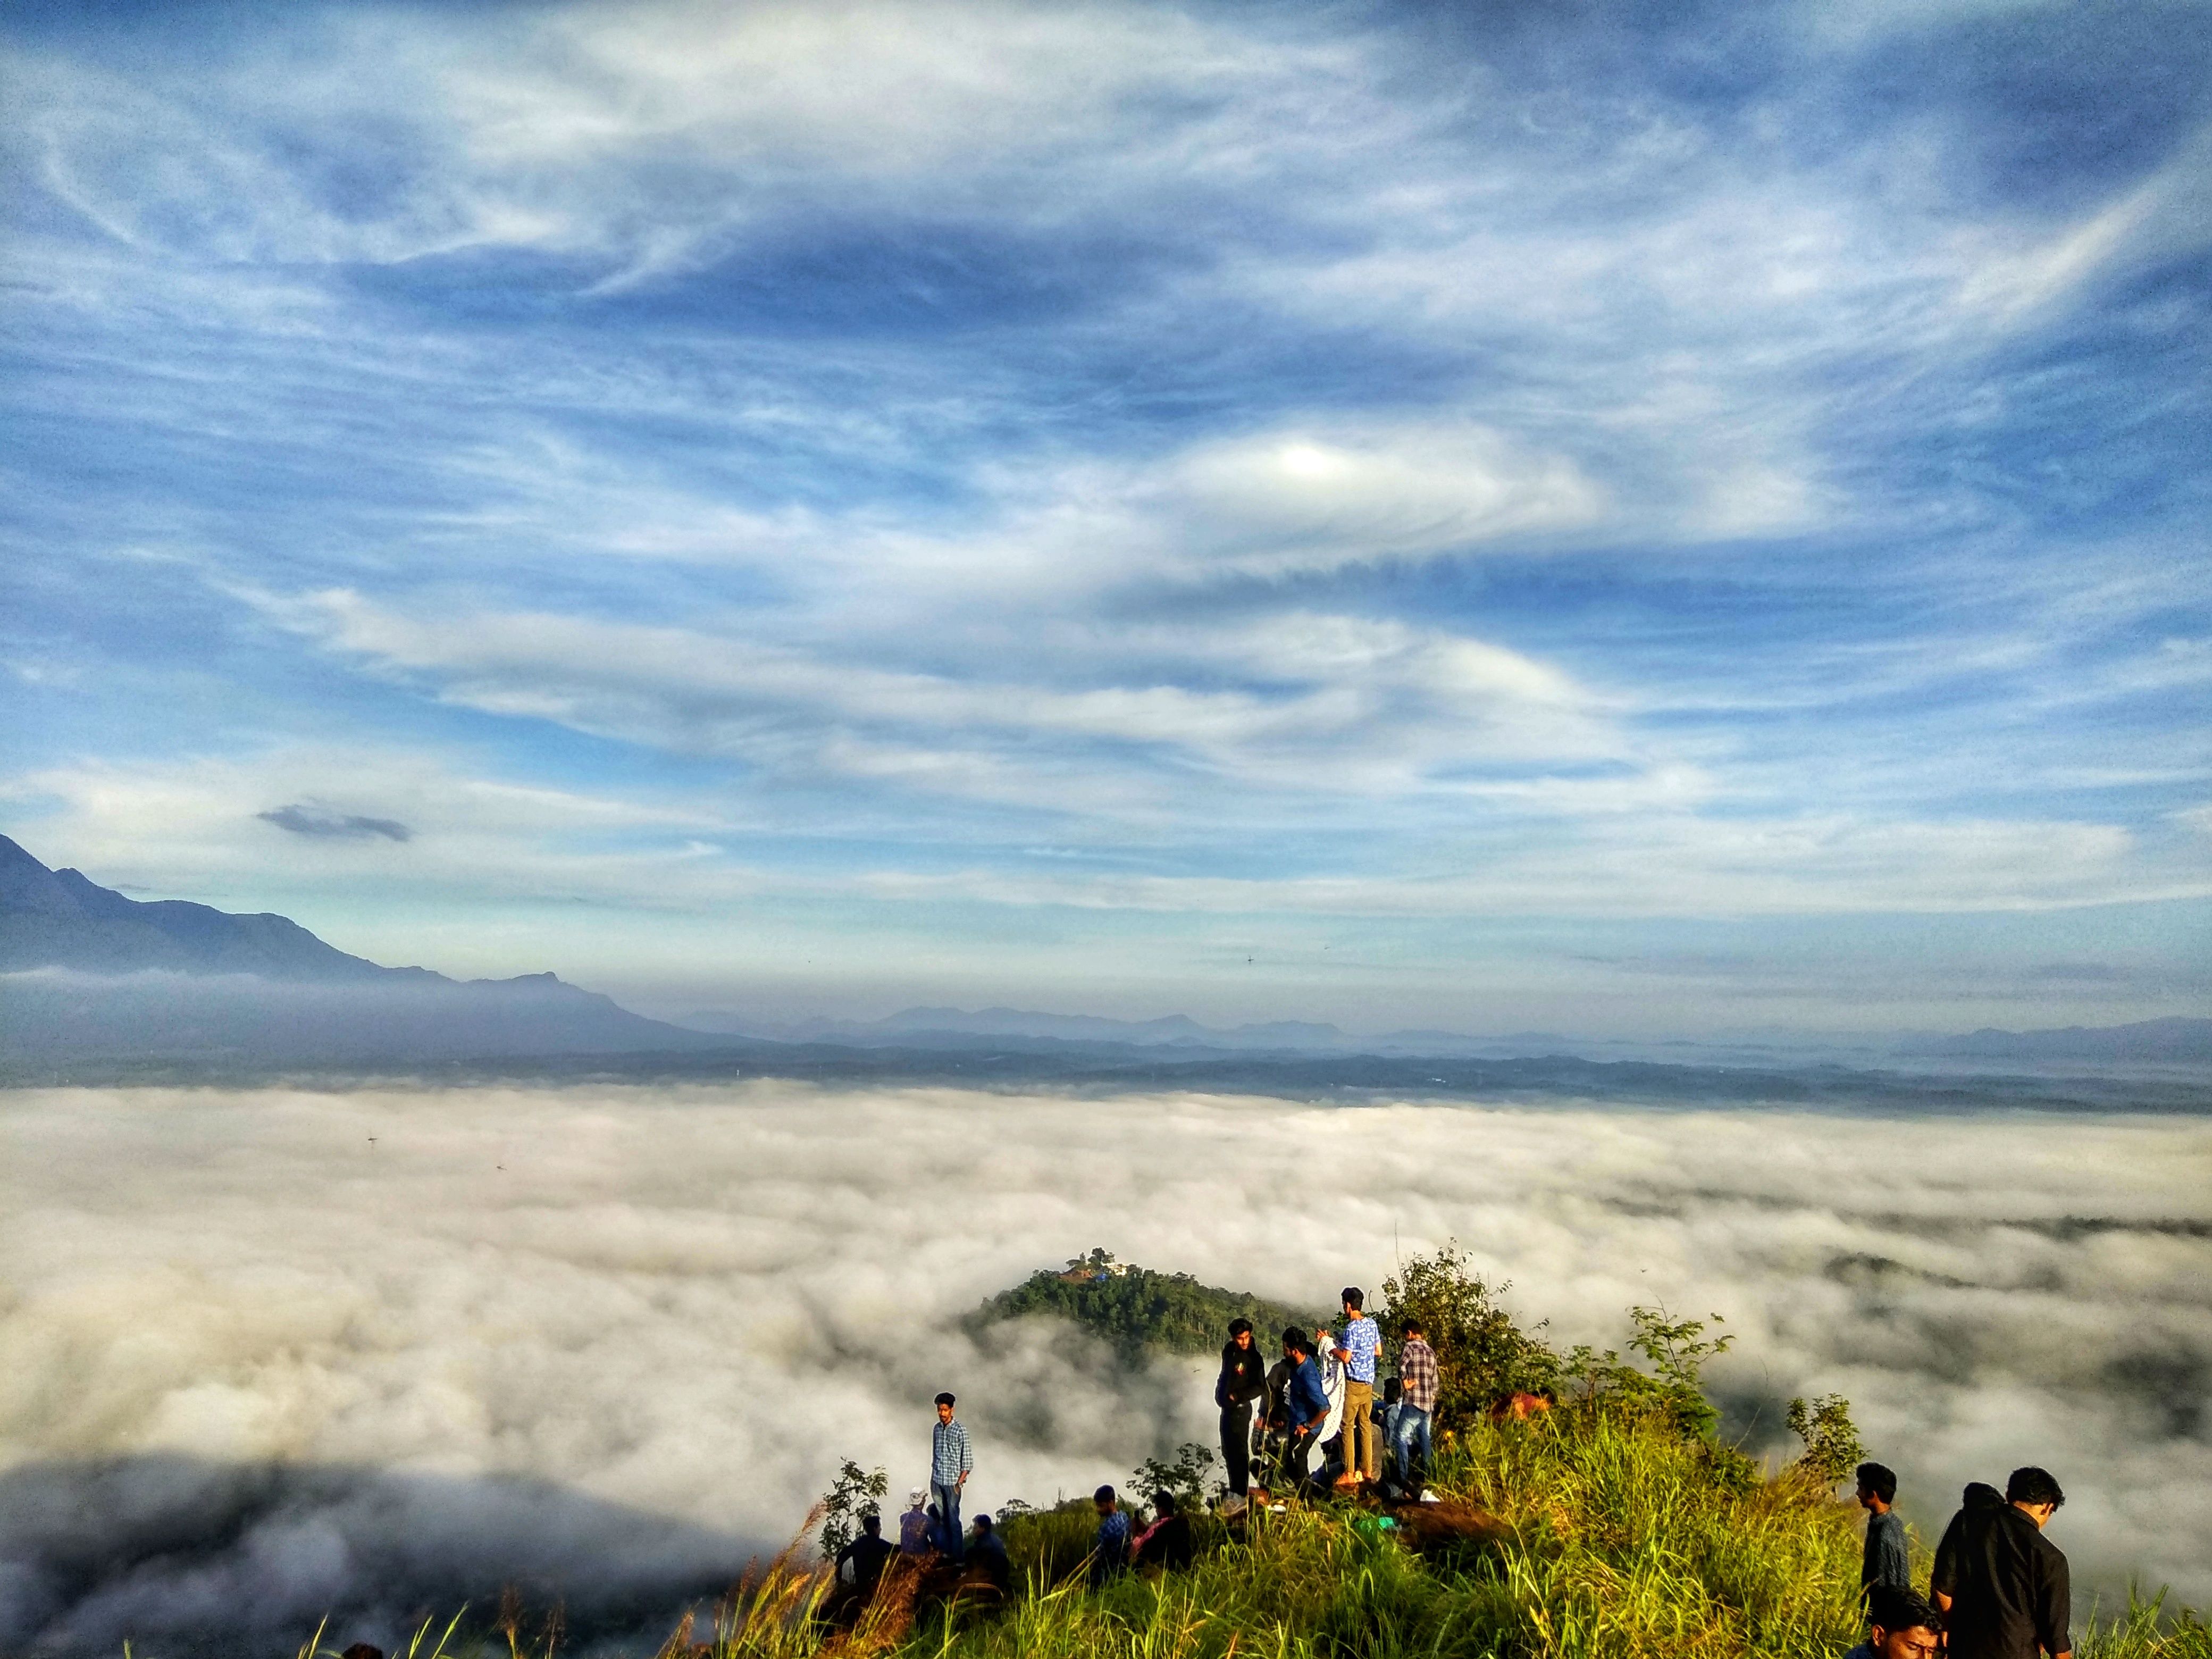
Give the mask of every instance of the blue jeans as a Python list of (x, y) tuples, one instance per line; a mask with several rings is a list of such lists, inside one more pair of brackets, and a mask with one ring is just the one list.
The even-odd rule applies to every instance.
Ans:
[(938, 1485), (933, 1482), (931, 1489), (932, 1498), (939, 1506), (943, 1519), (938, 1545), (942, 1553), (954, 1561), (960, 1561), (964, 1556), (964, 1540), (960, 1510), (962, 1488), (957, 1485)]
[[(1418, 1496), (1425, 1480), (1431, 1453), (1430, 1412), (1401, 1402), (1392, 1437), (1392, 1449), (1399, 1481), (1412, 1495)], [(1419, 1449), (1418, 1462), (1414, 1459), (1412, 1447), (1418, 1439)]]

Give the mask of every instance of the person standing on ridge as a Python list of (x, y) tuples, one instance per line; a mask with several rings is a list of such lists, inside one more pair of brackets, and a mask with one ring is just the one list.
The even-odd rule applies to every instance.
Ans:
[(1425, 1488), (1427, 1469), (1432, 1453), (1431, 1437), (1434, 1413), (1440, 1389), (1440, 1371), (1432, 1347), (1427, 1343), (1421, 1321), (1409, 1317), (1401, 1323), (1402, 1341), (1397, 1363), (1401, 1396), (1391, 1439), (1398, 1480), (1410, 1498), (1419, 1498)]
[(1952, 1517), (1935, 1551), (1931, 1577), (1931, 1599), (1938, 1610), (1948, 1613), (1953, 1598), (1940, 1588), (1955, 1581), (1957, 1559), (1969, 1518), (1982, 1512), (2002, 1509), (2005, 1502), (2002, 1493), (1985, 1482), (1969, 1482), (1962, 1491), (1961, 1507)]
[(1857, 1502), (1869, 1511), (1862, 1565), (1862, 1600), (1865, 1600), (1877, 1584), (1910, 1591), (1912, 1588), (1905, 1522), (1893, 1510), (1897, 1484), (1896, 1474), (1880, 1462), (1868, 1462), (1856, 1466)]
[(939, 1547), (955, 1563), (963, 1559), (964, 1542), (959, 1511), (963, 1491), (972, 1468), (971, 1451), (965, 1427), (954, 1419), (955, 1395), (945, 1391), (935, 1397), (938, 1421), (933, 1431), (932, 1493), (941, 1512)]
[(1945, 1563), (1948, 1575), (1930, 1586), (1939, 1596), (1948, 1596), (1951, 1659), (2038, 1659), (2039, 1653), (2071, 1659), (2069, 1570), (2065, 1555), (2041, 1534), (2065, 1497), (2049, 1472), (2030, 1465), (2012, 1472), (2002, 1508), (1964, 1512), (1960, 1547)]
[(1282, 1338), (1285, 1358), (1292, 1367), (1285, 1392), (1286, 1419), (1285, 1439), (1281, 1458), (1281, 1484), (1285, 1492), (1298, 1491), (1307, 1483), (1310, 1455), (1329, 1412), (1329, 1403), (1318, 1366), (1314, 1358), (1311, 1341), (1301, 1329), (1286, 1328)]
[(1219, 1431), (1229, 1492), (1242, 1498), (1249, 1493), (1252, 1409), (1254, 1403), (1266, 1396), (1265, 1364), (1255, 1346), (1250, 1320), (1239, 1317), (1231, 1322), (1215, 1391), (1215, 1401), (1219, 1412)]
[(1346, 1368), (1342, 1422), (1344, 1473), (1337, 1484), (1346, 1486), (1378, 1482), (1381, 1470), (1380, 1446), (1371, 1410), (1382, 1339), (1376, 1322), (1364, 1314), (1364, 1291), (1358, 1286), (1346, 1286), (1341, 1292), (1344, 1332), (1340, 1345), (1334, 1350), (1335, 1358)]

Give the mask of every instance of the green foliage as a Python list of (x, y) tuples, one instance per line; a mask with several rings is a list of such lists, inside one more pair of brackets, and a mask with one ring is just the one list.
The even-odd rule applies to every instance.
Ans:
[(2088, 1626), (2076, 1644), (2077, 1659), (2212, 1659), (2212, 1629), (2187, 1608), (2171, 1619), (2163, 1613), (2164, 1591), (2145, 1601), (2131, 1590), (2127, 1612), (2120, 1620), (2101, 1622), (2093, 1612)]
[[(1662, 1417), (1684, 1437), (1711, 1442), (1719, 1415), (1702, 1392), (1702, 1369), (1706, 1362), (1733, 1346), (1733, 1334), (1705, 1339), (1705, 1321), (1670, 1319), (1665, 1309), (1638, 1307), (1629, 1310), (1634, 1331), (1628, 1346), (1647, 1361), (1649, 1371), (1623, 1361), (1618, 1352), (1579, 1345), (1562, 1361), (1560, 1376), (1573, 1385), (1584, 1405), (1623, 1407)], [(1716, 1458), (1716, 1469), (1732, 1470), (1729, 1478), (1741, 1480), (1743, 1471), (1733, 1468), (1726, 1458)], [(1710, 1316), (1714, 1324), (1725, 1322), (1717, 1312)]]
[(1866, 1455), (1850, 1414), (1848, 1400), (1832, 1394), (1815, 1400), (1810, 1406), (1802, 1397), (1790, 1401), (1786, 1415), (1787, 1426), (1803, 1441), (1807, 1449), (1794, 1466), (1825, 1490), (1832, 1490), (1836, 1484), (1852, 1474)]
[(880, 1467), (869, 1472), (848, 1458), (842, 1461), (838, 1475), (817, 1506), (822, 1517), (817, 1535), (818, 1548), (824, 1558), (831, 1558), (860, 1534), (863, 1516), (878, 1510), (888, 1490), (887, 1473)]
[(1400, 1345), (1400, 1325), (1408, 1317), (1419, 1319), (1438, 1361), (1440, 1383), (1436, 1419), (1437, 1429), (1456, 1431), (1485, 1416), (1493, 1402), (1517, 1392), (1540, 1394), (1555, 1388), (1560, 1375), (1560, 1358), (1540, 1335), (1522, 1329), (1493, 1299), (1510, 1286), (1503, 1283), (1493, 1287), (1470, 1267), (1465, 1254), (1453, 1240), (1430, 1256), (1416, 1257), (1385, 1280), (1382, 1322), (1388, 1351), (1394, 1358)]
[(1024, 1282), (987, 1300), (968, 1320), (971, 1332), (1000, 1322), (1036, 1315), (1065, 1317), (1104, 1338), (1128, 1364), (1138, 1364), (1148, 1351), (1187, 1354), (1217, 1352), (1225, 1340), (1228, 1323), (1238, 1316), (1251, 1320), (1263, 1352), (1271, 1351), (1268, 1339), (1291, 1324), (1310, 1329), (1316, 1322), (1287, 1307), (1245, 1292), (1205, 1285), (1190, 1274), (1159, 1273), (1133, 1267), (1117, 1273), (1110, 1253), (1095, 1249), (1088, 1257), (1073, 1258), (1066, 1271), (1040, 1270)]
[[(1164, 1491), (1174, 1497), (1180, 1512), (1188, 1516), (1201, 1512), (1207, 1496), (1208, 1480), (1217, 1459), (1212, 1449), (1195, 1443), (1184, 1443), (1171, 1464), (1148, 1458), (1133, 1472), (1124, 1491), (1132, 1501), (1149, 1504), (1154, 1493)], [(1215, 1482), (1216, 1490), (1226, 1492), (1225, 1482)]]

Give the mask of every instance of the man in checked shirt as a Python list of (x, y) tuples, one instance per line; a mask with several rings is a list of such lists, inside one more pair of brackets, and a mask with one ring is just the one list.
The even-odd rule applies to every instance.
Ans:
[(939, 1420), (933, 1431), (931, 1491), (942, 1515), (939, 1548), (957, 1563), (963, 1558), (964, 1544), (960, 1514), (962, 1492), (973, 1465), (966, 1430), (954, 1418), (955, 1395), (947, 1392), (937, 1395), (935, 1401)]
[[(1418, 1318), (1407, 1318), (1401, 1326), (1403, 1340), (1398, 1358), (1398, 1373), (1401, 1388), (1401, 1407), (1394, 1430), (1392, 1450), (1398, 1478), (1410, 1497), (1418, 1498), (1425, 1487), (1426, 1469), (1431, 1455), (1431, 1426), (1440, 1382), (1437, 1359)], [(1419, 1450), (1417, 1458), (1413, 1449), (1418, 1440)]]

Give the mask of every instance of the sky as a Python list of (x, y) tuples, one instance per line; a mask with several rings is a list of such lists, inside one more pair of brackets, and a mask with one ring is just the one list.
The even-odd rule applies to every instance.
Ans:
[(1483, 1031), (1842, 1030), (2119, 1023), (2212, 1005), (2212, 18), (2203, 6), (1923, 0), (1703, 5), (65, 5), (18, 2), (0, 15), (7, 106), (0, 392), (0, 830), (126, 892), (289, 914), (345, 950), (468, 976), (552, 970), (647, 1011), (877, 1016), (915, 1001)]
[(587, 1622), (632, 1607), (657, 1641), (686, 1600), (720, 1593), (747, 1556), (781, 1547), (846, 1456), (885, 1470), (895, 1509), (927, 1470), (933, 1394), (953, 1391), (975, 1444), (969, 1511), (1085, 1492), (1188, 1441), (1218, 1444), (1211, 1354), (1127, 1375), (1081, 1333), (1052, 1322), (960, 1330), (983, 1297), (1091, 1248), (1323, 1312), (1347, 1281), (1376, 1296), (1398, 1263), (1458, 1237), (1515, 1314), (1561, 1345), (1624, 1346), (1631, 1304), (1662, 1305), (1735, 1341), (1706, 1371), (1729, 1438), (1778, 1467), (1801, 1449), (1782, 1424), (1790, 1399), (1843, 1394), (1870, 1453), (1899, 1473), (1900, 1510), (1931, 1547), (1968, 1481), (2044, 1466), (2068, 1495), (2048, 1534), (2070, 1558), (2077, 1625), (2123, 1607), (2129, 1581), (2202, 1609), (2212, 1595), (2212, 1127), (2201, 1118), (1968, 1112), (1925, 1118), (1480, 1103), (1340, 1108), (1211, 1094), (1095, 1097), (751, 1083), (699, 1087), (21, 1090), (0, 1103), (0, 1644), (11, 1652), (287, 1659), (326, 1613), (331, 1649), (363, 1638), (395, 1652), (416, 1608), (447, 1614), (508, 1582)]

